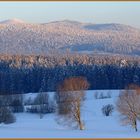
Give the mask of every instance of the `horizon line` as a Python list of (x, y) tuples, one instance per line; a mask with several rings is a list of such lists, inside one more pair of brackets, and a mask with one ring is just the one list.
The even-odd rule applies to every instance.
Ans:
[(30, 22), (26, 20), (18, 18), (8, 18), (10, 19), (0, 20), (0, 24), (8, 24), (8, 22), (11, 23), (9, 22), (14, 22), (15, 20), (15, 23), (19, 23), (34, 24), (46, 24), (58, 22), (76, 22), (82, 24), (95, 24), (93, 25), (97, 24), (95, 25), (100, 24), (117, 24), (129, 26), (140, 29), (140, 28), (129, 24), (120, 23), (116, 22), (104, 22), (100, 23), (90, 22), (86, 21), (88, 22), (76, 20), (66, 19), (54, 20), (46, 22)]

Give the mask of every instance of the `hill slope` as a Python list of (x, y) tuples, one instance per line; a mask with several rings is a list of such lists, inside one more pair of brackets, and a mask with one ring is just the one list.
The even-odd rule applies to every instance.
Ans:
[(112, 23), (113, 24), (89, 24), (66, 20), (62, 21), (58, 21), (44, 24), (29, 24), (17, 19), (12, 20), (8, 20), (0, 23), (0, 53), (17, 54), (45, 54), (52, 50), (61, 51), (69, 50), (73, 52), (83, 52), (112, 53), (125, 54), (136, 55), (140, 55), (140, 29), (134, 28), (130, 26)]

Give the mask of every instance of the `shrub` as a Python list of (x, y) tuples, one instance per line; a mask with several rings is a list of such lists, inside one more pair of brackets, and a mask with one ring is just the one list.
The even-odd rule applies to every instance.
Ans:
[(97, 99), (102, 99), (111, 98), (111, 93), (109, 91), (107, 94), (103, 94), (101, 91), (100, 95), (97, 91), (94, 96), (96, 100)]
[(13, 123), (17, 120), (16, 119), (11, 111), (8, 107), (1, 107), (0, 110), (0, 123), (11, 124), (9, 123)]
[(14, 99), (16, 100), (13, 100), (11, 104), (11, 108), (12, 112), (16, 113), (21, 112), (25, 111), (24, 110), (24, 107), (22, 103), (19, 99)]
[(97, 99), (98, 99), (98, 95), (99, 97), (98, 92), (95, 92), (94, 94), (94, 98)]
[(102, 112), (104, 116), (110, 116), (112, 113), (114, 109), (114, 106), (111, 104), (109, 104), (102, 107)]

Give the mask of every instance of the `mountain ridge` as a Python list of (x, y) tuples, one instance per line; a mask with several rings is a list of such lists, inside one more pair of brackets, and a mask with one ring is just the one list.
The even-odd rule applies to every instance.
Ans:
[(76, 21), (65, 20), (61, 21), (50, 22), (48, 23), (34, 24), (22, 21), (18, 19), (11, 19), (13, 20), (8, 20), (0, 22), (0, 53), (17, 54), (45, 54), (52, 50), (59, 51), (64, 51), (68, 50), (72, 52), (82, 52), (87, 51), (91, 53), (95, 52), (102, 53), (127, 54), (132, 55), (140, 55), (140, 29), (126, 25), (117, 23), (97, 24), (87, 23), (83, 23)]
[(1, 21), (0, 20), (0, 24), (14, 24), (25, 23), (25, 21), (15, 18), (11, 19), (9, 19)]

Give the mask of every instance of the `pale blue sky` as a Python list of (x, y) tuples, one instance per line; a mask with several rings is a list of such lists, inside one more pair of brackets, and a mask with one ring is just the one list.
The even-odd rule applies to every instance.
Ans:
[(0, 2), (0, 21), (8, 19), (16, 18), (24, 20), (28, 22), (39, 23), (46, 23), (52, 21), (65, 20), (63, 19), (74, 20), (83, 22), (102, 23), (119, 23), (126, 24), (140, 28), (140, 2)]

